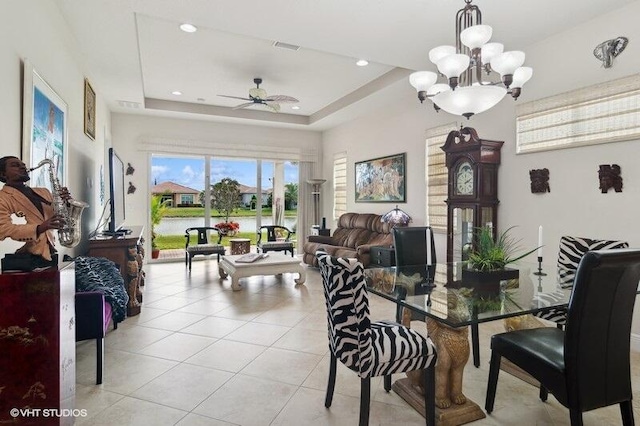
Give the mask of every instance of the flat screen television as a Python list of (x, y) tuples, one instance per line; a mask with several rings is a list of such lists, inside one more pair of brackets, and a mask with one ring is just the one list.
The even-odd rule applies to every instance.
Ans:
[(115, 152), (113, 148), (109, 148), (108, 163), (109, 161), (109, 183), (110, 197), (109, 201), (110, 209), (110, 217), (106, 228), (103, 233), (111, 235), (125, 234), (129, 231), (123, 227), (126, 217), (126, 207), (125, 198), (126, 194), (125, 183), (125, 169), (122, 161)]

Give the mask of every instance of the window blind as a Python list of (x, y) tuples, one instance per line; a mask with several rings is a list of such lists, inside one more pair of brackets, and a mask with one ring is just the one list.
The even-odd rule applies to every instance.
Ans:
[(334, 219), (338, 219), (342, 214), (346, 213), (347, 203), (347, 160), (346, 153), (335, 154), (333, 168), (333, 188), (334, 198), (333, 213)]
[(426, 171), (426, 189), (427, 209), (426, 216), (428, 217), (430, 226), (435, 230), (446, 232), (447, 226), (447, 207), (445, 201), (447, 197), (448, 181), (448, 175), (445, 160), (445, 153), (439, 148), (444, 144), (449, 133), (457, 128), (455, 122), (427, 130), (426, 135), (426, 163), (425, 167)]
[(640, 139), (640, 73), (631, 76), (595, 85), (520, 105), (516, 110), (517, 153), (524, 153), (594, 144)]

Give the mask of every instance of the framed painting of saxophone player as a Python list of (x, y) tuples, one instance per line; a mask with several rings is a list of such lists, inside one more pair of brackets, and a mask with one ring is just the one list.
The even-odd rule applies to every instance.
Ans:
[(95, 140), (96, 128), (96, 95), (87, 78), (84, 81), (84, 131), (87, 136), (93, 140)]
[[(63, 100), (33, 67), (29, 61), (25, 59), (24, 63), (23, 106), (23, 122), (22, 161), (29, 167), (34, 168), (44, 159), (50, 159), (54, 165), (57, 178), (61, 185), (65, 187), (67, 163), (67, 105)], [(45, 187), (52, 190), (48, 167), (45, 166), (31, 172), (30, 187)]]

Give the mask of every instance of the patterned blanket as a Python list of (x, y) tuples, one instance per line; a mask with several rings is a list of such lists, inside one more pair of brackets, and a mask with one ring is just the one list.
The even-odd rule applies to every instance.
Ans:
[(107, 302), (112, 306), (112, 317), (115, 322), (120, 322), (124, 320), (126, 316), (126, 308), (129, 298), (124, 286), (124, 281), (116, 264), (112, 261), (108, 259), (100, 257), (87, 257), (79, 256), (75, 258), (76, 292), (98, 291), (103, 293)]

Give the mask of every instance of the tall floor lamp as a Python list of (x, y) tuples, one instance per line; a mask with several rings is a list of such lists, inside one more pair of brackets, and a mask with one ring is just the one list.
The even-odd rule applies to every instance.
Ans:
[(314, 215), (313, 219), (314, 221), (313, 225), (319, 225), (320, 219), (320, 188), (326, 181), (326, 179), (310, 179), (306, 182), (312, 186), (312, 192), (314, 207)]

